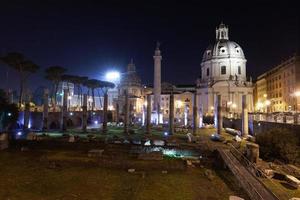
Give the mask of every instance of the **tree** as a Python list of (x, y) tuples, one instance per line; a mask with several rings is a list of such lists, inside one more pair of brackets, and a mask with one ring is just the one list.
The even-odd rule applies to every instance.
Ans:
[(52, 106), (56, 106), (57, 95), (59, 84), (60, 83), (62, 79), (62, 75), (67, 71), (66, 69), (60, 66), (49, 66), (45, 71), (46, 75), (45, 78), (50, 81), (52, 82), (51, 102)]
[(20, 87), (19, 90), (19, 106), (20, 104), (20, 107), (23, 102), (23, 96), (25, 84), (29, 77), (32, 73), (36, 73), (39, 68), (39, 66), (34, 63), (30, 60), (26, 59), (23, 54), (15, 52), (10, 52), (12, 53), (8, 53), (7, 55), (0, 58), (2, 62), (3, 62), (9, 66), (10, 67), (16, 70), (19, 74)]
[(90, 91), (92, 95), (92, 101), (93, 99), (92, 106), (92, 111), (94, 110), (95, 104), (95, 89), (102, 87), (100, 85), (100, 81), (95, 79), (87, 79), (89, 80), (85, 81), (84, 85), (88, 88), (88, 96), (90, 96)]
[(84, 84), (88, 79), (88, 77), (74, 76), (73, 75), (72, 81), (74, 85), (74, 88), (76, 88), (78, 93), (78, 99), (77, 97), (78, 104), (79, 102), (81, 106), (83, 103), (83, 94), (82, 87)]
[(17, 121), (18, 117), (18, 109), (16, 105), (17, 104), (9, 104), (7, 97), (7, 96), (4, 91), (0, 89), (0, 131), (5, 130), (12, 124), (13, 124)]
[(255, 137), (257, 142), (260, 146), (260, 153), (264, 159), (279, 159), (284, 161), (288, 163), (293, 163), (299, 161), (300, 161), (300, 154), (299, 139), (296, 134), (291, 131), (287, 129), (281, 129), (275, 128), (277, 129), (272, 129), (264, 133), (259, 134)]

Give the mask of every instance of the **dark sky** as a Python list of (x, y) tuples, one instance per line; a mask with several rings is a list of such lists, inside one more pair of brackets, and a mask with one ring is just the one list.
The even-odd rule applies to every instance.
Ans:
[[(124, 70), (131, 57), (135, 60), (137, 70), (144, 83), (151, 83), (153, 78), (153, 53), (156, 41), (160, 40), (163, 58), (162, 67), (162, 80), (178, 84), (193, 84), (200, 73), (200, 65), (203, 52), (207, 46), (215, 41), (215, 27), (222, 21), (229, 26), (229, 35), (230, 39), (240, 44), (244, 51), (247, 61), (247, 75), (255, 77), (293, 54), (297, 45), (299, 18), (300, 9), (296, 10), (297, 6), (291, 3), (278, 5), (273, 2), (247, 4), (244, 0), (236, 4), (225, 1), (214, 1), (209, 5), (204, 5), (204, 1), (181, 1), (177, 3), (173, 1), (125, 1), (106, 1), (107, 3), (84, 1), (77, 3), (70, 1), (1, 1), (0, 8), (0, 51), (2, 55), (11, 51), (21, 52), (41, 66), (40, 72), (31, 78), (31, 88), (47, 84), (43, 80), (43, 71), (47, 66), (58, 65), (68, 68), (68, 74), (86, 75), (92, 78), (97, 78), (110, 69)], [(7, 87), (6, 67), (1, 64), (0, 87)], [(9, 76), (8, 81), (13, 87), (17, 87), (17, 79), (13, 70), (9, 70)]]

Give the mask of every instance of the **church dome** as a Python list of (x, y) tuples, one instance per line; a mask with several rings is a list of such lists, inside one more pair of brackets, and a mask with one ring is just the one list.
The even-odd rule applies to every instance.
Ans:
[(216, 40), (214, 44), (209, 46), (204, 52), (202, 61), (201, 66), (201, 81), (205, 83), (214, 83), (218, 81), (226, 81), (233, 80), (246, 81), (246, 61), (242, 48), (235, 42), (229, 40), (228, 31), (228, 27), (221, 23), (216, 30)]
[(226, 27), (222, 22), (216, 30), (216, 41), (214, 45), (210, 45), (204, 52), (202, 62), (216, 58), (236, 58), (245, 59), (244, 53), (241, 47), (235, 42), (229, 40), (228, 33), (228, 27)]
[(133, 86), (141, 87), (141, 79), (136, 72), (136, 70), (135, 66), (133, 62), (133, 60), (131, 60), (127, 67), (127, 72), (122, 75), (120, 85), (128, 87)]

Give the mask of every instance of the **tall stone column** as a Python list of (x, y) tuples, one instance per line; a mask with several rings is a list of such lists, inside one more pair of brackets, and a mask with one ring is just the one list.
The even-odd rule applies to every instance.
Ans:
[(68, 98), (68, 90), (66, 89), (64, 89), (63, 100), (63, 104), (61, 112), (61, 127), (62, 131), (66, 131), (67, 127), (67, 116), (68, 108), (67, 110)]
[(172, 92), (169, 99), (170, 103), (169, 101), (169, 133), (170, 135), (174, 134), (174, 95)]
[(151, 134), (151, 95), (148, 94), (147, 97), (147, 111), (146, 115), (147, 113), (146, 122), (146, 132), (147, 134)]
[(102, 130), (105, 135), (107, 132), (107, 118), (108, 102), (108, 96), (107, 92), (105, 92), (104, 96), (104, 100), (103, 115), (103, 130)]
[[(158, 42), (156, 48), (153, 58), (154, 58), (154, 94), (154, 99), (153, 110), (157, 112), (158, 116), (159, 117), (160, 98), (161, 92), (161, 62), (162, 58), (160, 49), (159, 48), (160, 44)], [(159, 122), (159, 118), (158, 119), (158, 124)]]
[(87, 128), (87, 94), (84, 94), (83, 97), (82, 113), (82, 131), (85, 132), (86, 132)]
[(197, 100), (197, 93), (196, 90), (194, 94), (193, 109), (193, 134), (196, 135), (198, 126), (198, 115)]
[(248, 116), (247, 101), (247, 97), (246, 95), (242, 95), (242, 134), (244, 138), (247, 138), (248, 134), (249, 125)]
[(129, 91), (125, 90), (125, 109), (124, 124), (124, 133), (127, 134), (128, 134), (129, 118), (129, 101), (128, 92)]
[(26, 95), (25, 105), (24, 116), (24, 124), (23, 128), (25, 129), (29, 128), (30, 112), (30, 96), (28, 95)]
[(43, 110), (43, 130), (48, 130), (48, 118), (49, 102), (49, 90), (47, 89), (45, 89), (44, 92)]
[(201, 104), (199, 112), (199, 127), (202, 128), (203, 126), (203, 105)]
[(215, 125), (217, 129), (217, 134), (221, 135), (219, 134), (221, 134), (223, 121), (222, 118), (222, 112), (221, 99), (221, 95), (217, 95), (216, 102), (215, 117)]

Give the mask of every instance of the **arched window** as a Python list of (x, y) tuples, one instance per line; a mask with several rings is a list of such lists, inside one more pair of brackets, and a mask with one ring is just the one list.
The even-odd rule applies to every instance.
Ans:
[(241, 75), (241, 66), (238, 66), (238, 74)]
[(207, 68), (206, 71), (206, 75), (209, 76), (209, 68)]
[(226, 74), (226, 66), (221, 66), (221, 73), (222, 75)]

